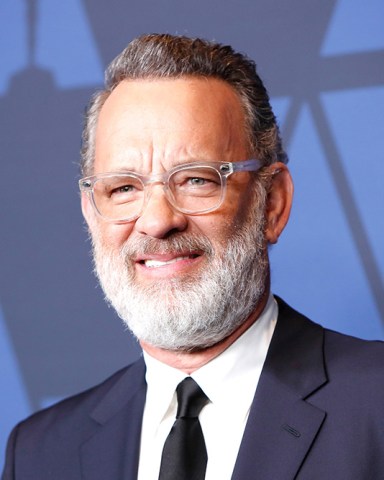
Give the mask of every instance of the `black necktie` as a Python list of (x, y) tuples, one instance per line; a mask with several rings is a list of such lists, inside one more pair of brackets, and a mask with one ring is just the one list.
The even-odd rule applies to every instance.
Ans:
[(163, 450), (159, 478), (159, 480), (204, 480), (207, 462), (207, 454), (203, 435), (198, 416), (202, 408), (209, 400), (196, 382), (191, 377), (187, 377), (180, 383), (176, 389), (178, 404), (176, 420), (165, 442)]

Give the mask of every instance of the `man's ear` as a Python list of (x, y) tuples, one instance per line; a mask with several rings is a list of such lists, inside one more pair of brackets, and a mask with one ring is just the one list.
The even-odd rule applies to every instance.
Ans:
[(82, 192), (81, 195), (81, 207), (83, 215), (87, 223), (90, 229), (95, 221), (95, 214), (89, 197), (86, 193)]
[(288, 221), (291, 209), (293, 196), (293, 182), (289, 171), (286, 165), (280, 162), (278, 162), (269, 166), (272, 177), (266, 205), (266, 218), (265, 239), (271, 244), (277, 243), (279, 237), (285, 226)]

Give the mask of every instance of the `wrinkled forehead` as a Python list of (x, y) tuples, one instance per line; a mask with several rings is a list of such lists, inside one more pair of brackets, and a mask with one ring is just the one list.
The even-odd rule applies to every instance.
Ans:
[(143, 161), (161, 159), (169, 165), (173, 156), (186, 162), (197, 160), (215, 161), (220, 160), (226, 161), (243, 160), (247, 155), (247, 139), (243, 109), (237, 94), (231, 86), (221, 80), (190, 77), (181, 79), (141, 80), (126, 80), (120, 83), (106, 100), (100, 112), (96, 133), (95, 156), (95, 173), (115, 169), (129, 157), (134, 157)]

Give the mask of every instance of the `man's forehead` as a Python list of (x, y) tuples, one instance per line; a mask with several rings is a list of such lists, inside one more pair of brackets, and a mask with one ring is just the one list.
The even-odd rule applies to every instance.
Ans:
[[(241, 104), (233, 88), (221, 80), (198, 77), (185, 77), (178, 79), (165, 79), (125, 80), (118, 85), (104, 104), (98, 122), (96, 140), (96, 164), (102, 149), (102, 155), (115, 158), (141, 155), (147, 157), (156, 154), (163, 157), (173, 157), (172, 163), (181, 161), (206, 160), (243, 160), (246, 155), (243, 147), (245, 140), (244, 116)], [(244, 152), (228, 152), (239, 148), (240, 143)]]
[(196, 99), (205, 98), (206, 102), (201, 106), (207, 109), (211, 105), (220, 103), (233, 108), (234, 105), (241, 105), (240, 98), (234, 88), (228, 83), (222, 80), (213, 77), (193, 76), (183, 76), (176, 78), (158, 78), (126, 79), (121, 81), (110, 94), (106, 100), (101, 110), (101, 114), (111, 107), (111, 103), (115, 108), (114, 101), (118, 96), (118, 104), (123, 110), (125, 105), (130, 106), (137, 104), (152, 104), (154, 96), (161, 93), (156, 99), (158, 103), (168, 104), (171, 100), (175, 103)]

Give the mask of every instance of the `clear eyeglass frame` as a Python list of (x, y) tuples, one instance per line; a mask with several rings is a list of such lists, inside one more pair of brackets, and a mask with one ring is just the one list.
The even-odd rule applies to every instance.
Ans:
[[(148, 187), (155, 184), (162, 184), (167, 200), (175, 210), (188, 215), (200, 215), (208, 213), (218, 209), (222, 204), (226, 194), (227, 180), (230, 175), (239, 172), (256, 172), (262, 168), (262, 162), (256, 158), (237, 162), (197, 162), (178, 165), (162, 174), (156, 175), (144, 175), (130, 171), (111, 172), (88, 176), (79, 180), (79, 187), (81, 192), (87, 194), (96, 213), (104, 220), (108, 222), (119, 223), (127, 223), (135, 220), (140, 217), (146, 205), (149, 196), (148, 191)], [(170, 179), (180, 172), (199, 169), (200, 168), (215, 171), (220, 179), (220, 193), (215, 204), (207, 208), (184, 208), (179, 206), (170, 186)], [(106, 181), (113, 178), (125, 178), (127, 177), (139, 181), (144, 192), (139, 208), (131, 215), (112, 217), (102, 212), (95, 199), (95, 186), (101, 181)]]

